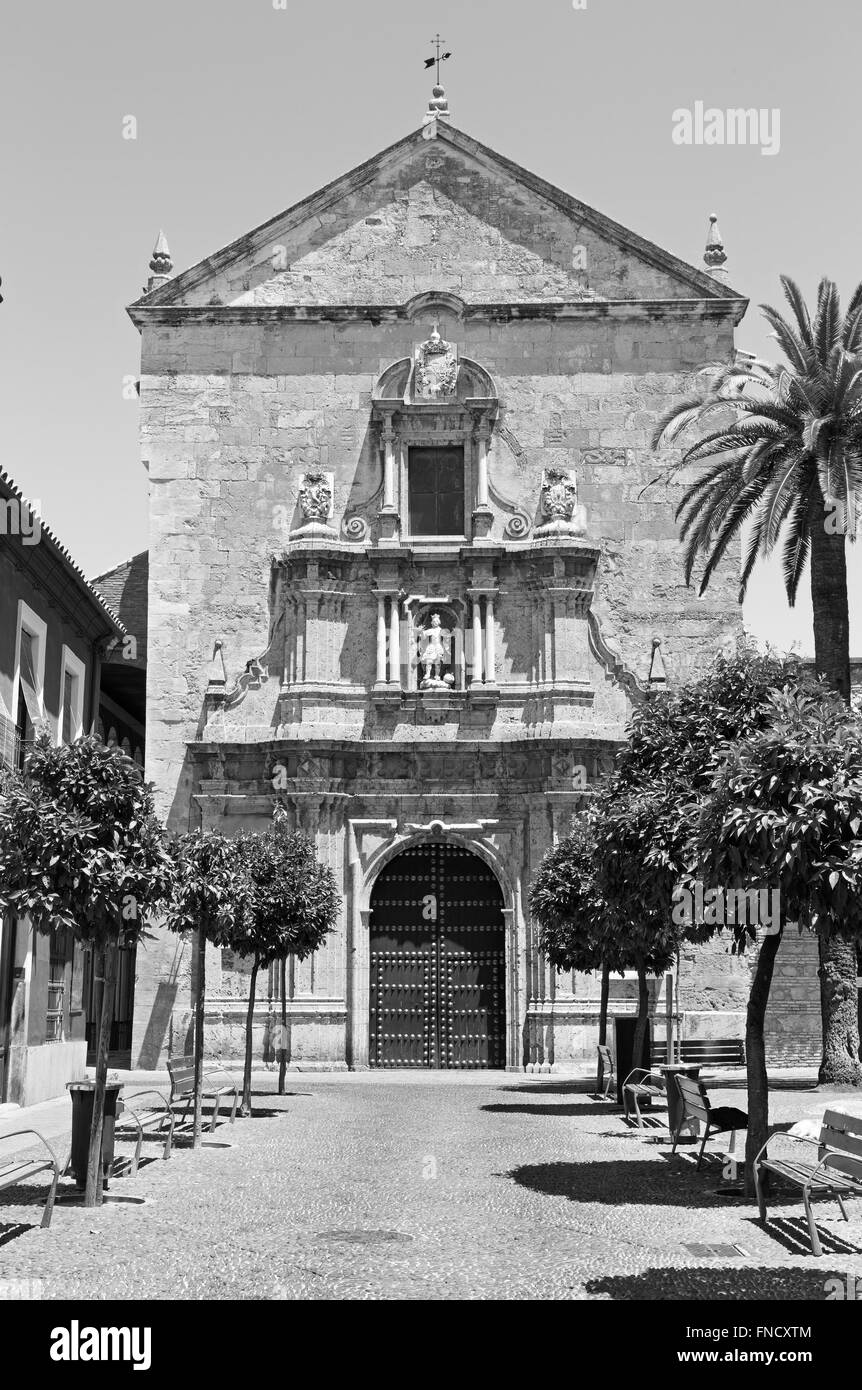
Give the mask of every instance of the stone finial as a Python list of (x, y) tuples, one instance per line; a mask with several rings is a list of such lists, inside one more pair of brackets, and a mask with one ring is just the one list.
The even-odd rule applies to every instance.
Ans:
[(149, 264), (149, 268), (152, 273), (148, 279), (147, 290), (150, 291), (159, 287), (169, 279), (173, 268), (173, 263), (164, 232), (160, 229)]
[(724, 267), (727, 260), (716, 214), (712, 214), (709, 220), (710, 224), (707, 236), (704, 258), (704, 265), (708, 273), (715, 279), (726, 284), (728, 277)]
[(667, 673), (661, 649), (661, 639), (653, 637), (652, 642), (650, 665), (647, 684), (650, 690), (666, 688), (667, 684)]
[(423, 126), (427, 125), (436, 120), (450, 121), (450, 115), (448, 101), (445, 95), (445, 89), (440, 85), (434, 85), (432, 97), (429, 101), (428, 108), (423, 117)]

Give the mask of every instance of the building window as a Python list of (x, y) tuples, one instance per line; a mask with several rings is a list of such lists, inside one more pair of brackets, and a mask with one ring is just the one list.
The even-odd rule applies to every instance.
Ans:
[(465, 523), (465, 467), (463, 446), (417, 447), (409, 449), (408, 470), (409, 517), (410, 534), (414, 536), (463, 536)]
[(66, 976), (69, 951), (69, 933), (64, 929), (52, 931), (49, 967), (47, 1012), (46, 1016), (46, 1041), (62, 1041), (64, 1036), (64, 1017), (66, 986)]
[(46, 625), (23, 601), (19, 601), (19, 620), (13, 704), (16, 718), (16, 766), (22, 770), (37, 728), (44, 722), (43, 686), (44, 682)]
[(85, 675), (84, 663), (64, 644), (62, 652), (60, 700), (59, 742), (68, 744), (80, 738), (83, 732), (83, 710)]

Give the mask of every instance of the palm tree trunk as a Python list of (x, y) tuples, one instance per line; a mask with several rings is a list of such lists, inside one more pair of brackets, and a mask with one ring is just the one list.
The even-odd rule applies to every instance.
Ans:
[[(849, 704), (850, 692), (849, 620), (846, 565), (845, 535), (827, 533), (824, 516), (814, 519), (811, 530), (811, 586), (815, 647), (815, 674), (823, 677)], [(820, 943), (821, 1010), (823, 1051), (819, 1080), (823, 1083), (859, 1083), (859, 1040), (856, 1007), (856, 965), (854, 953), (835, 936)]]
[(819, 1084), (862, 1084), (862, 1067), (860, 1057), (856, 946), (854, 941), (835, 935), (819, 940), (820, 958), (821, 1010), (824, 1022), (822, 1057), (818, 1077)]
[(815, 675), (824, 678), (849, 704), (850, 688), (849, 619), (845, 543), (844, 534), (828, 534), (825, 529), (825, 509), (822, 515), (813, 519), (811, 527), (811, 583), (815, 653)]
[(252, 1035), (257, 976), (260, 962), (255, 956), (250, 978), (249, 995), (246, 1022), (246, 1041), (242, 1100), (240, 1110), (240, 1115), (246, 1117), (251, 1116), (251, 1086), (252, 1052), (253, 1040)]
[(754, 1191), (753, 1160), (768, 1138), (768, 1083), (766, 1063), (764, 1031), (765, 1018), (776, 956), (782, 937), (782, 932), (764, 935), (751, 986), (747, 1010), (746, 1033), (747, 1088), (748, 1098), (748, 1123), (745, 1154), (745, 1195), (751, 1197)]

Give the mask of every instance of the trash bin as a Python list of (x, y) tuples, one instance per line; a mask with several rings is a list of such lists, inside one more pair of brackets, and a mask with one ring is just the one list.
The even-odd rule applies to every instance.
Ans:
[(682, 1114), (682, 1101), (677, 1087), (673, 1078), (677, 1075), (682, 1075), (694, 1079), (699, 1079), (699, 1065), (681, 1064), (661, 1065), (659, 1069), (664, 1079), (667, 1096), (667, 1102), (668, 1124), (670, 1133), (674, 1134)]
[[(622, 1086), (633, 1068), (634, 1038), (637, 1019), (632, 1016), (619, 1016), (614, 1018), (615, 1044), (614, 1054), (617, 1074), (617, 1102), (623, 1104)], [(644, 1044), (645, 1054), (643, 1064), (648, 1070), (650, 1066), (650, 1041), (649, 1028), (647, 1028)], [(650, 1109), (650, 1098), (646, 1097), (639, 1101), (641, 1109)]]
[[(86, 1185), (87, 1166), (95, 1089), (95, 1081), (66, 1083), (72, 1102), (72, 1130), (71, 1153), (69, 1166), (78, 1188), (83, 1189)], [(103, 1175), (107, 1179), (114, 1156), (114, 1127), (117, 1114), (122, 1112), (122, 1101), (118, 1099), (123, 1084), (107, 1082), (105, 1092), (105, 1106), (101, 1154)]]

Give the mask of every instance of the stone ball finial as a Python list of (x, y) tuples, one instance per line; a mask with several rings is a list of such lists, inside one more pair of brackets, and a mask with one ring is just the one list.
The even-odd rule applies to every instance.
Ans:
[(709, 225), (704, 256), (704, 261), (708, 268), (721, 267), (727, 260), (716, 214), (711, 214), (709, 218)]
[(449, 106), (444, 87), (438, 83), (433, 88), (433, 93), (428, 105), (428, 109), (423, 118), (423, 125), (438, 120), (448, 121), (450, 119)]

